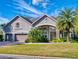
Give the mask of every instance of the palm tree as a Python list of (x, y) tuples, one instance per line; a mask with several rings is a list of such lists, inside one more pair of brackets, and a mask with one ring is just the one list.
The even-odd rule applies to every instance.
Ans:
[(74, 30), (77, 35), (78, 33), (78, 10), (77, 8), (75, 12), (74, 23)]
[(63, 33), (64, 32), (68, 33), (67, 34), (66, 38), (67, 36), (67, 42), (69, 42), (71, 29), (74, 27), (73, 20), (73, 15), (74, 15), (72, 10), (70, 9), (66, 9), (65, 7), (65, 9), (60, 11), (59, 16), (57, 18), (58, 22), (57, 20), (57, 27), (59, 30), (60, 31)]

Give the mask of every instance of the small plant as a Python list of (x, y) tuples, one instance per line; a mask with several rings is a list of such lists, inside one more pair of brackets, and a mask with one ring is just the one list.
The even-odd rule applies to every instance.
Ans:
[(74, 39), (70, 42), (74, 43), (78, 43), (78, 39)]
[(53, 39), (52, 38), (51, 42), (67, 42), (63, 39), (55, 39), (57, 38)]

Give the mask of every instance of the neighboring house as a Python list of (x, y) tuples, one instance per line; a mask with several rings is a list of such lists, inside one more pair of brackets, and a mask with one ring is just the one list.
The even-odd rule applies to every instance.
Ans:
[(36, 27), (40, 27), (44, 30), (44, 34), (49, 40), (55, 38), (59, 38), (59, 32), (56, 27), (56, 19), (54, 17), (50, 17), (46, 15), (41, 16), (43, 17), (34, 18), (33, 20), (26, 18), (22, 16), (17, 16), (13, 19), (6, 25), (5, 25), (3, 29), (4, 31), (3, 35), (4, 33), (4, 37), (5, 41), (16, 41), (23, 42), (27, 39), (29, 31), (31, 31), (31, 29)]

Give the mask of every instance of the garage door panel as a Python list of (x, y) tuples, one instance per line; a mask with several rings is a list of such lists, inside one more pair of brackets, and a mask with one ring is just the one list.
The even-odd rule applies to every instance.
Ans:
[(26, 38), (27, 40), (27, 35), (22, 35), (24, 34), (20, 35), (22, 34), (18, 35), (20, 34), (16, 35), (16, 40), (20, 42), (25, 42)]

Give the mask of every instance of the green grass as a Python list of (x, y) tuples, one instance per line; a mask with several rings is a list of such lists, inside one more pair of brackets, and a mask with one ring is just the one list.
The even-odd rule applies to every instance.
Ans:
[(0, 50), (0, 54), (15, 54), (28, 55), (42, 56), (46, 56), (57, 57), (61, 57), (72, 58), (77, 59), (78, 55), (78, 49), (77, 51), (78, 47), (78, 44), (76, 43), (64, 43), (58, 44), (60, 43), (56, 44), (58, 43), (54, 44), (30, 44), (22, 45), (18, 45), (7, 47), (1, 47)]

